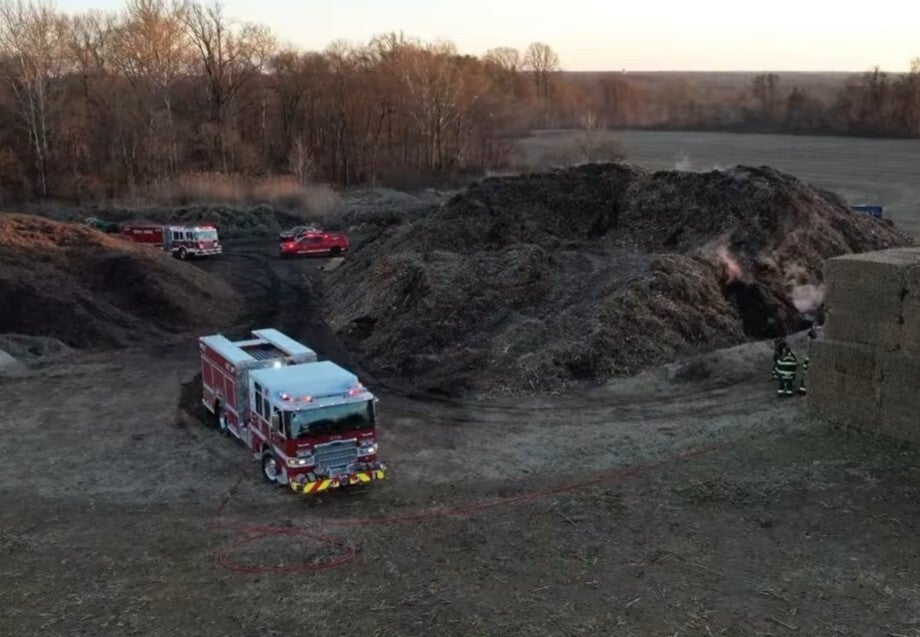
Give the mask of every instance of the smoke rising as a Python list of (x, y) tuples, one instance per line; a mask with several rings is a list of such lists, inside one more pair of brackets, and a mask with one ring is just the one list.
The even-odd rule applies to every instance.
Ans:
[(811, 316), (815, 314), (824, 302), (826, 290), (823, 285), (819, 286), (808, 284), (795, 286), (790, 293), (790, 299), (798, 312), (804, 316)]
[(743, 269), (725, 242), (726, 238), (724, 237), (709, 244), (701, 250), (702, 254), (709, 259), (717, 260), (721, 264), (726, 281), (724, 283), (731, 283), (742, 278), (743, 274)]
[[(676, 157), (672, 166), (673, 170), (685, 172), (706, 172), (707, 168), (703, 166), (696, 168), (688, 154), (682, 153)], [(713, 163), (708, 170), (723, 172), (730, 170), (730, 168), (719, 163)]]
[(742, 274), (742, 269), (727, 247), (723, 245), (717, 249), (716, 254), (723, 265), (723, 269), (729, 283), (733, 282), (741, 278)]
[(690, 159), (688, 155), (684, 154), (677, 158), (674, 164), (674, 170), (681, 171), (692, 171), (692, 164)]

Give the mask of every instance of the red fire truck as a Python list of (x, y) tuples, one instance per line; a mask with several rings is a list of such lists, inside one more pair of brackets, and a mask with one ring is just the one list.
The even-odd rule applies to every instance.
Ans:
[(376, 398), (358, 380), (356, 376), (330, 361), (319, 362), (314, 351), (274, 329), (253, 330), (251, 339), (234, 342), (219, 334), (200, 338), (204, 406), (210, 413), (219, 431), (235, 436), (261, 461), (263, 477), (272, 484), (288, 484), (296, 493), (313, 494), (345, 486), (365, 484), (385, 477), (385, 467), (377, 461)]
[(165, 251), (180, 259), (185, 260), (194, 257), (217, 255), (223, 253), (216, 228), (210, 225), (189, 227), (153, 225), (127, 225), (122, 228), (122, 234), (124, 238), (137, 242), (161, 247)]

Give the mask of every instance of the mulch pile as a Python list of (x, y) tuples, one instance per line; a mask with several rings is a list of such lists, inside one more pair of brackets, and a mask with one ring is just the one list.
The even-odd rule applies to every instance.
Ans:
[(177, 261), (156, 248), (137, 245), (78, 224), (54, 222), (44, 218), (17, 214), (1, 214), (0, 222), (0, 332), (54, 338), (71, 347), (107, 347), (154, 341), (163, 334), (215, 327), (215, 321), (237, 315), (241, 309), (241, 301), (231, 288), (190, 264)]
[(744, 167), (707, 173), (649, 172), (622, 164), (604, 164), (481, 181), (433, 211), (386, 230), (354, 252), (328, 279), (327, 318), (372, 373), (448, 394), (549, 391), (582, 381), (601, 381), (695, 353), (794, 330), (820, 318), (822, 264), (826, 258), (840, 254), (908, 245), (913, 241), (890, 224), (851, 211), (838, 196), (812, 188), (792, 176), (767, 168)]

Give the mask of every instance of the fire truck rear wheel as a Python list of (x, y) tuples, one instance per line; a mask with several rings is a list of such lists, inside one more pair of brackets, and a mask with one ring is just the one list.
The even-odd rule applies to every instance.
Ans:
[(274, 455), (270, 452), (264, 452), (262, 458), (262, 464), (263, 476), (270, 484), (278, 485), (278, 479), (280, 471), (278, 463)]

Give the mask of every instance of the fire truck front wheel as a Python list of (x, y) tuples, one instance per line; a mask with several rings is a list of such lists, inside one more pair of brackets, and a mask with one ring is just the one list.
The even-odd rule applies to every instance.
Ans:
[(274, 455), (271, 452), (267, 451), (262, 454), (262, 464), (263, 476), (266, 480), (268, 482), (277, 486), (280, 473), (280, 467)]
[(178, 251), (177, 255), (179, 259), (184, 261), (188, 259), (188, 254), (187, 250), (183, 247), (178, 250)]

